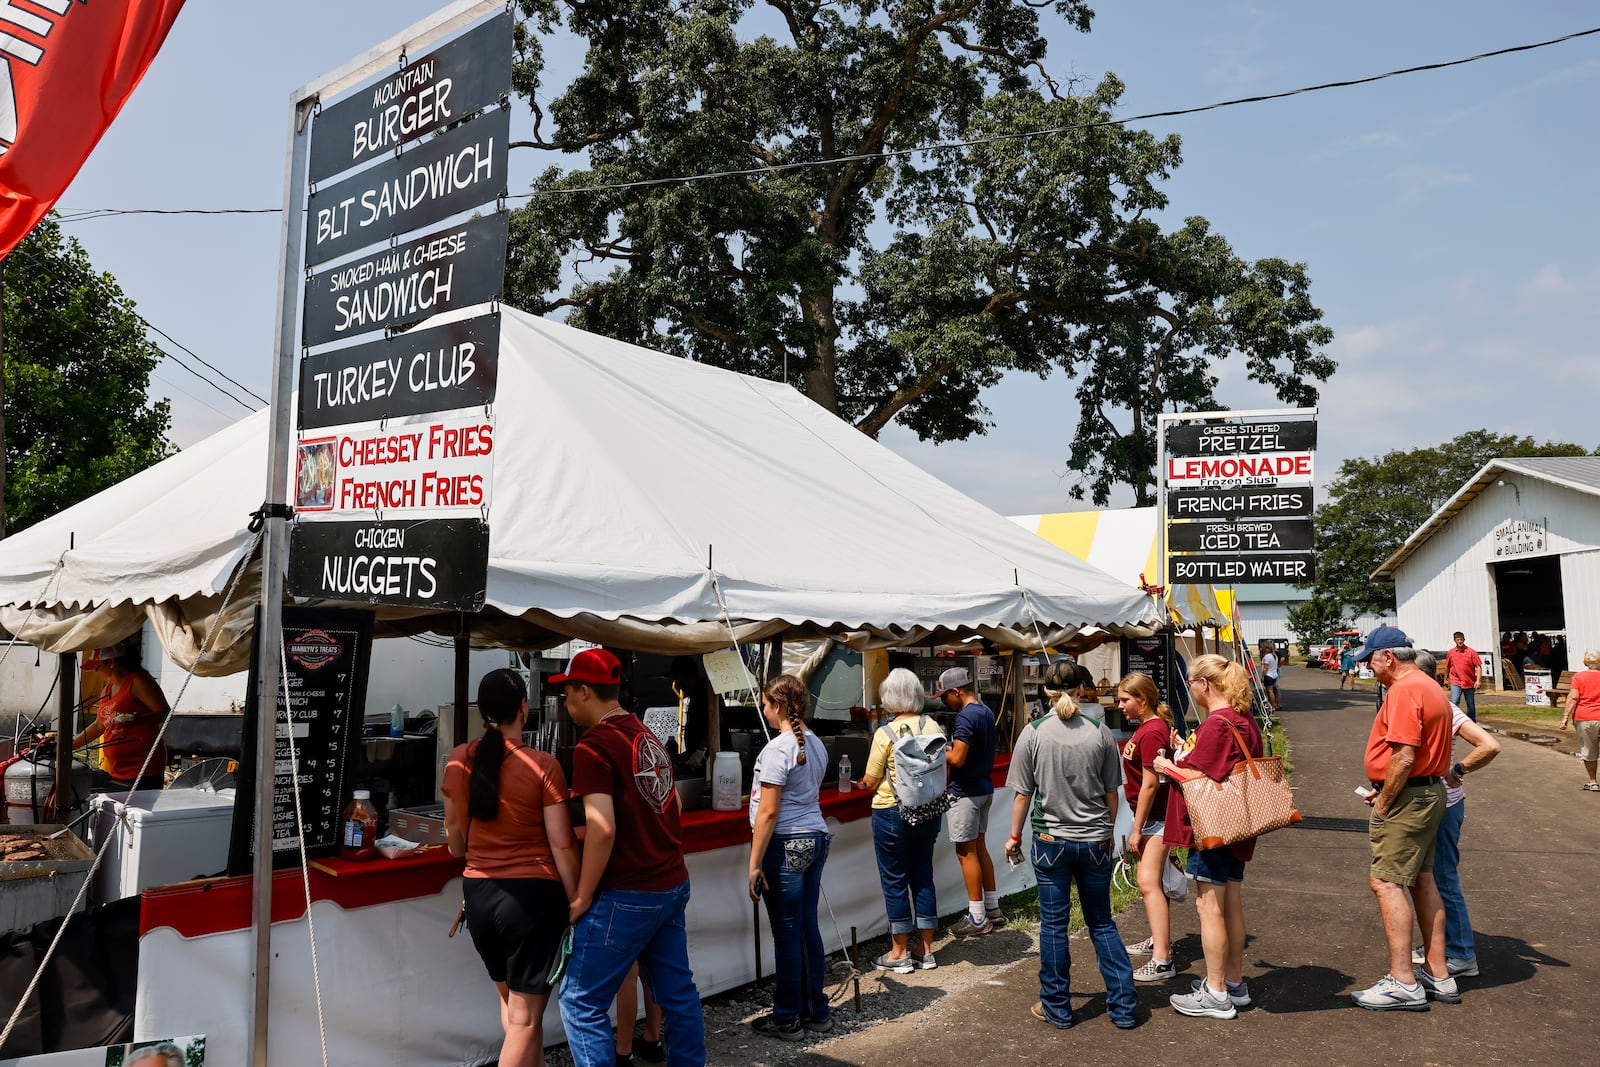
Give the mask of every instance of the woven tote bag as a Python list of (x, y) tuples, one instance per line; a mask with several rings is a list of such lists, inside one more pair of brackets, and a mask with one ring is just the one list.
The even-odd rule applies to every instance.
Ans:
[(1212, 849), (1251, 839), (1300, 821), (1302, 816), (1295, 808), (1281, 757), (1252, 758), (1237, 726), (1227, 723), (1245, 757), (1221, 783), (1205, 775), (1181, 782), (1182, 793), (1188, 809), (1196, 845), (1199, 849)]

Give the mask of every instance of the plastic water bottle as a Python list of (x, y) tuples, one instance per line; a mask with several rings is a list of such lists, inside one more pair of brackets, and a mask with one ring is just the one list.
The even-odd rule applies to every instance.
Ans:
[(395, 738), (404, 737), (404, 712), (402, 706), (396, 702), (391, 709), (389, 729), (390, 736)]
[(851, 792), (853, 787), (851, 762), (848, 755), (843, 755), (839, 761), (838, 780), (837, 784), (838, 792), (843, 793)]

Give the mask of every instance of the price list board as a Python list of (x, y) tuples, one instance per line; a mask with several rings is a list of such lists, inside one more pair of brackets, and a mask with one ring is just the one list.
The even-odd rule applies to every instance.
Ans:
[[(360, 737), (365, 704), (373, 620), (371, 612), (348, 609), (284, 607), (282, 614), (282, 642), (287, 665), (287, 686), (281, 680), (275, 720), (272, 845), (274, 869), (298, 865), (301, 839), (297, 831), (295, 793), (298, 787), (307, 858), (337, 854), (340, 841), (340, 819), (349, 794), (349, 778)], [(254, 807), (260, 791), (255, 780), (259, 711), (256, 701), (256, 659), (254, 655), (243, 727), (244, 741), (233, 821), (229, 863), (229, 874), (250, 873), (255, 846)]]

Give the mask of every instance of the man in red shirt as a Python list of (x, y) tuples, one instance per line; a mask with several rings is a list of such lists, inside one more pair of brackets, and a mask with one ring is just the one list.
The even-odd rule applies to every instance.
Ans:
[(1458, 631), (1453, 634), (1454, 647), (1446, 652), (1447, 681), (1450, 687), (1450, 702), (1461, 707), (1469, 718), (1476, 722), (1475, 695), (1481, 674), (1481, 659), (1478, 653), (1466, 644), (1463, 633)]
[[(1393, 626), (1376, 627), (1356, 654), (1356, 662), (1370, 661), (1374, 676), (1388, 690), (1368, 736), (1364, 766), (1375, 792), (1367, 799), (1373, 808), (1370, 831), (1372, 858), (1369, 883), (1377, 899), (1390, 956), (1390, 971), (1377, 985), (1351, 994), (1356, 1005), (1371, 1010), (1427, 1011), (1429, 996), (1451, 1004), (1460, 1000), (1454, 979), (1447, 974), (1443, 903), (1432, 874), (1434, 843), (1447, 806), (1442, 779), (1449, 772), (1452, 747), (1452, 719), (1449, 702), (1434, 679), (1416, 668), (1416, 651), (1405, 634)], [(1413, 909), (1426, 947), (1426, 969), (1415, 971), (1410, 956)]]
[[(566, 672), (551, 677), (550, 684), (561, 688), (569, 716), (586, 730), (574, 751), (571, 793), (582, 796), (586, 827), (578, 888), (570, 904), (574, 943), (560, 995), (561, 1013), (575, 1067), (611, 1067), (616, 1055), (608, 1011), (636, 959), (665, 1016), (668, 1067), (703, 1067), (706, 1061), (703, 1012), (688, 958), (685, 912), (690, 893), (671, 760), (664, 746), (640, 720), (619, 705), (621, 663), (604, 649), (588, 649), (573, 657)], [(625, 851), (613, 849), (618, 841), (627, 843)]]

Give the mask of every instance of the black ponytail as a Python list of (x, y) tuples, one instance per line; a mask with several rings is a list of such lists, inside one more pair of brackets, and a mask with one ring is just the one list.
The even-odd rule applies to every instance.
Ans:
[(499, 813), (500, 772), (508, 745), (498, 726), (515, 721), (527, 696), (526, 684), (519, 673), (507, 667), (490, 672), (481, 679), (478, 694), (478, 708), (486, 726), (486, 732), (477, 749), (470, 777), (468, 811), (470, 817), (484, 821), (493, 821)]

